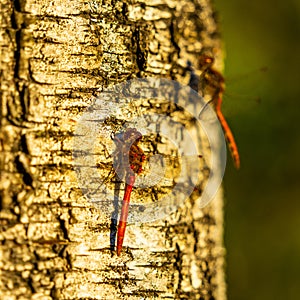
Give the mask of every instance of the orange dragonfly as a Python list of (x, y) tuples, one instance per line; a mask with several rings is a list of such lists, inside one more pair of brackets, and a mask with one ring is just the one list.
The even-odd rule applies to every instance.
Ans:
[(225, 89), (225, 85), (224, 78), (221, 73), (213, 68), (214, 60), (211, 56), (205, 54), (201, 54), (199, 60), (199, 67), (202, 72), (200, 79), (195, 73), (189, 61), (187, 69), (191, 74), (189, 85), (191, 88), (198, 92), (199, 80), (201, 85), (205, 88), (205, 87), (209, 87), (213, 92), (212, 98), (210, 102), (212, 102), (214, 106), (217, 116), (223, 129), (224, 133), (235, 167), (238, 169), (240, 168), (240, 158), (238, 148), (236, 143), (232, 132), (221, 110), (223, 94)]

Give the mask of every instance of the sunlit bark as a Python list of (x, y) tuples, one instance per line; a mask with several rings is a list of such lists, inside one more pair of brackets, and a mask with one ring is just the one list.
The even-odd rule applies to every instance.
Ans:
[(215, 200), (203, 209), (199, 209), (192, 200), (187, 200), (185, 205), (167, 219), (138, 226), (128, 226), (123, 254), (119, 257), (110, 248), (111, 220), (103, 215), (82, 196), (73, 168), (72, 139), (77, 120), (87, 106), (98, 89), (132, 78), (152, 76), (169, 78), (187, 84), (189, 76), (182, 71), (188, 59), (197, 67), (197, 57), (204, 48), (213, 49), (217, 63), (221, 64), (220, 42), (212, 9), (207, 0), (155, 1), (111, 1), (21, 0), (17, 1), (1, 0), (1, 132), (1, 212), (0, 216), (1, 228), (0, 299), (226, 299), (223, 268), (224, 252), (222, 241), (223, 230), (222, 195), (218, 193)]

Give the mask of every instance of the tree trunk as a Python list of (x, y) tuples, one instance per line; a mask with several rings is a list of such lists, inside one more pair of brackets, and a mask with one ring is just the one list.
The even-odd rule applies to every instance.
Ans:
[[(73, 136), (79, 119), (99, 90), (132, 78), (161, 77), (172, 79), (184, 84), (189, 83), (189, 75), (183, 70), (188, 59), (197, 68), (197, 58), (204, 49), (212, 49), (218, 65), (222, 63), (220, 45), (213, 11), (209, 0), (153, 1), (64, 1), (1, 0), (1, 166), (1, 261), (0, 265), (1, 277), (0, 299), (225, 299), (223, 231), (222, 192), (218, 192), (214, 200), (201, 210), (193, 198), (186, 200), (183, 206), (165, 219), (140, 225), (128, 225), (121, 257), (117, 256), (111, 246), (112, 221), (87, 200), (79, 186), (73, 166)], [(117, 120), (108, 119), (108, 126), (116, 131), (122, 124), (122, 117)], [(143, 114), (150, 108), (141, 106), (130, 108)], [(102, 171), (109, 168), (101, 165)]]

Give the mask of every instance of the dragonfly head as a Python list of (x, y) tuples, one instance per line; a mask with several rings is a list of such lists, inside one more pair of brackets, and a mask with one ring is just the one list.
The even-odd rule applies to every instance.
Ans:
[(214, 58), (211, 56), (207, 54), (201, 54), (199, 58), (199, 68), (204, 71), (205, 70), (211, 67), (212, 67), (212, 66), (214, 62)]

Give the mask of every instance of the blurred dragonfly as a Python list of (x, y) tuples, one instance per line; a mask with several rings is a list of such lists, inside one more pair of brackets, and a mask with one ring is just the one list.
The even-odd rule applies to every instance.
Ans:
[(208, 102), (213, 104), (215, 110), (218, 118), (223, 129), (224, 133), (235, 167), (239, 170), (240, 164), (240, 158), (238, 148), (231, 130), (222, 112), (222, 102), (223, 94), (225, 89), (225, 85), (224, 78), (220, 72), (213, 68), (214, 61), (213, 57), (206, 54), (202, 54), (199, 58), (199, 67), (202, 72), (200, 79), (196, 74), (190, 62), (188, 62), (187, 70), (190, 71), (190, 75), (189, 86), (193, 89), (198, 92), (200, 85), (200, 90), (202, 91), (207, 88), (210, 88), (212, 92), (212, 99)]

